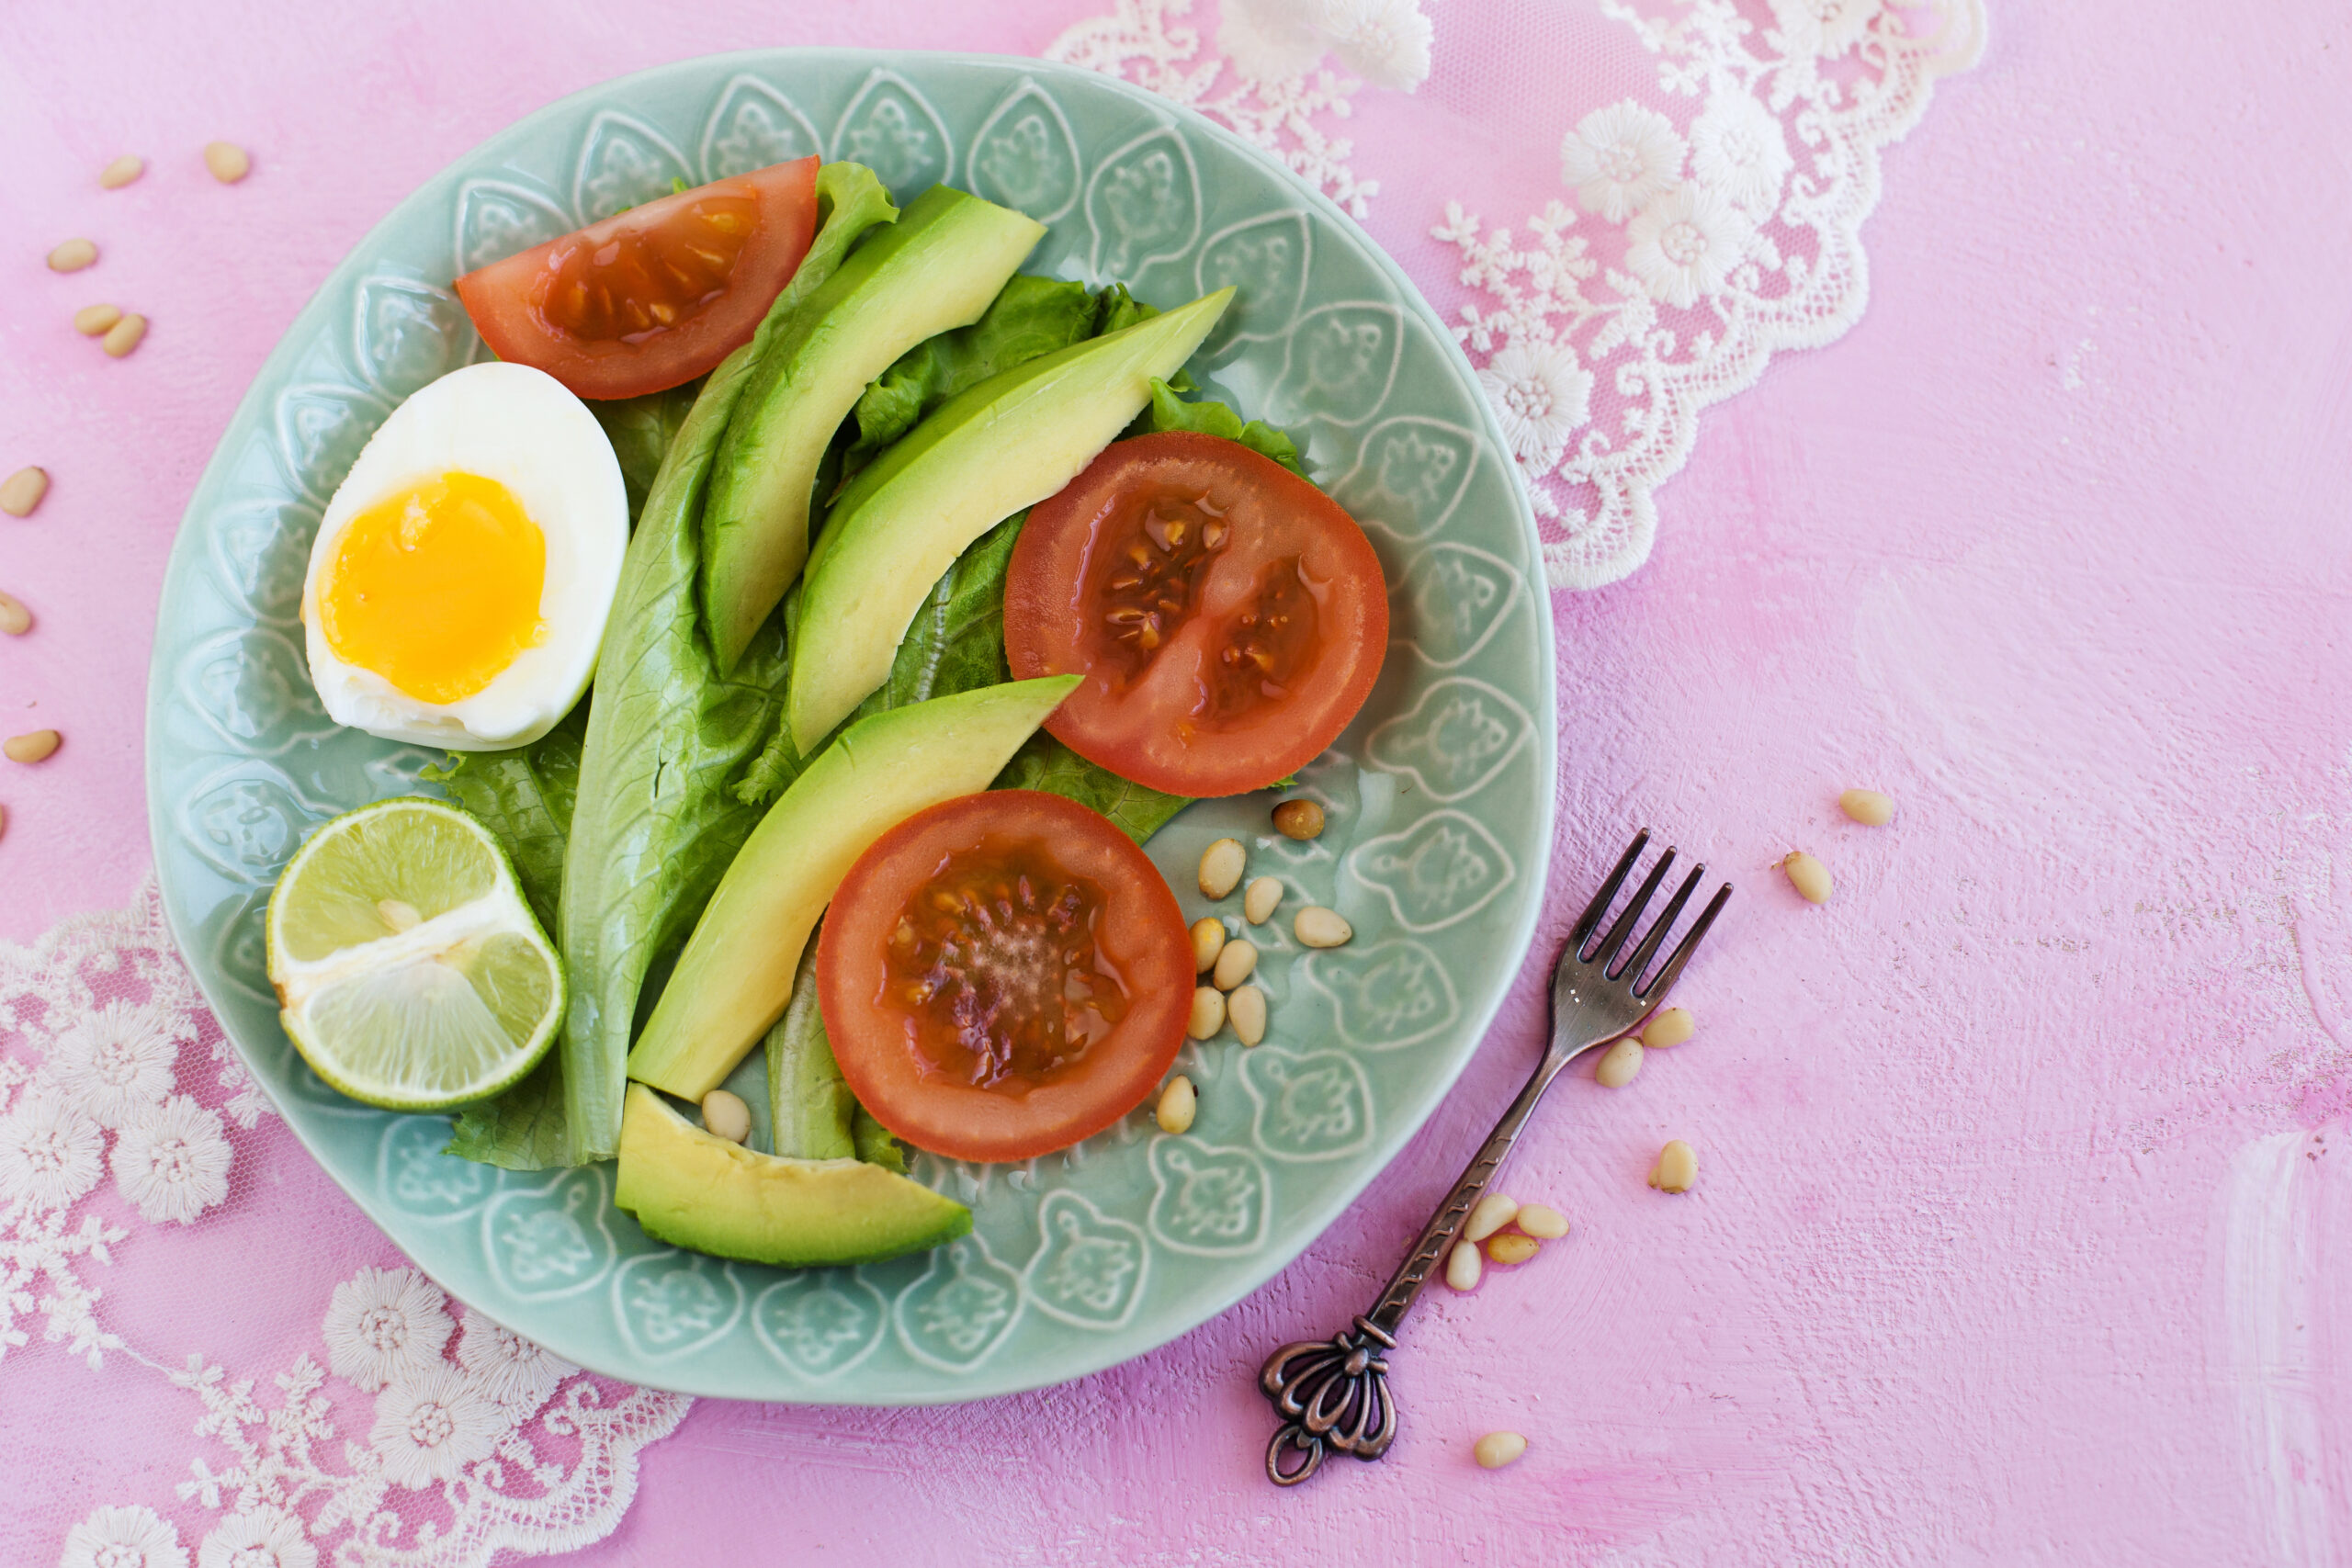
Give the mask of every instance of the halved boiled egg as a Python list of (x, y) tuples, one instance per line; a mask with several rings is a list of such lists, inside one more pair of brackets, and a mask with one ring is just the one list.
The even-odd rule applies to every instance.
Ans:
[(628, 502), (619, 466), (608, 439), (589, 407), (548, 374), (525, 366), (484, 362), (446, 375), (403, 401), (370, 440), (326, 508), (311, 556), (302, 603), (311, 677), (332, 718), (379, 737), (467, 751), (518, 747), (545, 734), (580, 700), (594, 672), (628, 536)]

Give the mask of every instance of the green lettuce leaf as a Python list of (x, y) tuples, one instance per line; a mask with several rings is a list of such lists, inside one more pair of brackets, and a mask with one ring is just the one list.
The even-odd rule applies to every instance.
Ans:
[(700, 378), (678, 387), (632, 399), (591, 401), (589, 405), (612, 444), (620, 465), (632, 521), (640, 514), (654, 478), (676, 433), (693, 406), (704, 382)]
[(443, 1152), (474, 1161), (513, 1169), (534, 1170), (569, 1164), (560, 1051), (550, 1051), (520, 1083), (490, 1100), (459, 1111), (453, 1120), (452, 1137)]
[(567, 1161), (577, 1164), (613, 1156), (617, 1146), (628, 1046), (649, 969), (680, 944), (761, 813), (734, 793), (780, 718), (786, 648), (780, 621), (772, 618), (729, 677), (719, 678), (697, 612), (700, 510), (718, 443), (757, 359), (794, 311), (838, 266), (857, 236), (889, 209), (871, 170), (837, 163), (819, 172), (821, 226), (810, 249), (751, 342), (712, 373), (665, 455), (623, 564), (586, 728), (560, 898), (560, 939), (568, 973), (569, 1002), (560, 1050)]
[(1081, 757), (1042, 728), (1022, 746), (990, 787), (1030, 789), (1065, 796), (1101, 813), (1139, 844), (1143, 844), (1191, 801), (1185, 797), (1165, 795), (1123, 778)]
[(857, 435), (849, 449), (852, 466), (903, 435), (926, 413), (957, 393), (989, 377), (1097, 334), (1097, 305), (1084, 285), (1024, 275), (1013, 276), (977, 322), (936, 335), (909, 350), (864, 391), (855, 408)]
[(1176, 395), (1179, 389), (1171, 382), (1153, 379), (1151, 403), (1136, 420), (1135, 434), (1176, 430), (1201, 432), (1236, 441), (1310, 481), (1297, 445), (1285, 432), (1262, 421), (1252, 420), (1245, 423), (1228, 405), (1212, 400), (1184, 401)]

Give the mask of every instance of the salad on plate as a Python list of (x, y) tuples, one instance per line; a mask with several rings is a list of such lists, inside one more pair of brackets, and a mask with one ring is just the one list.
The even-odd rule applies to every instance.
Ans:
[[(1021, 1162), (1115, 1124), (1159, 1092), (1186, 1036), (1212, 1037), (1249, 973), (1245, 942), (1190, 929), (1142, 843), (1192, 799), (1277, 788), (1332, 744), (1368, 698), (1388, 642), (1386, 584), (1363, 529), (1311, 480), (1290, 436), (1201, 396), (1183, 368), (1233, 300), (1231, 287), (1159, 310), (1125, 288), (1023, 274), (1043, 224), (943, 184), (897, 206), (872, 169), (808, 158), (677, 191), (457, 278), (457, 295), (496, 358), (450, 372), (407, 398), (368, 442), (328, 504), (300, 599), (311, 675), (335, 722), (449, 753), (428, 775), (448, 796), (379, 800), (316, 829), (271, 894), (266, 955), (288, 1037), (323, 1080), (370, 1105), (455, 1114), (451, 1154), (518, 1169), (618, 1160), (614, 1199), (653, 1237), (717, 1256), (788, 1266), (869, 1262), (940, 1245), (970, 1230), (969, 1210), (906, 1174), (908, 1147), (968, 1162)], [(755, 1106), (727, 1087), (757, 1052), (766, 1085)], [(1234, 1016), (1245, 1041), (1263, 1032), (1262, 994)]]

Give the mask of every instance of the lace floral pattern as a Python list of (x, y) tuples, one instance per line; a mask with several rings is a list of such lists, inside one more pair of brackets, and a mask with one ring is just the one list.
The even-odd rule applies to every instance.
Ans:
[[(610, 1534), (633, 1499), (638, 1451), (674, 1429), (692, 1401), (593, 1378), (511, 1331), (469, 1313), (460, 1322), (447, 1297), (413, 1268), (364, 1268), (334, 1288), (319, 1326), (323, 1356), (301, 1353), (273, 1377), (274, 1401), (199, 1353), (171, 1368), (130, 1344), (104, 1319), (99, 1270), (137, 1255), (142, 1226), (192, 1226), (229, 1201), (242, 1155), (266, 1135), (266, 1107), (174, 953), (152, 884), (128, 910), (74, 919), (27, 949), (0, 943), (0, 1357), (27, 1353), (34, 1325), (98, 1374), (166, 1377), (199, 1405), (193, 1431), (212, 1447), (191, 1461), (176, 1500), (213, 1515), (189, 1542), (156, 1498), (98, 1506), (65, 1531), (58, 1561), (77, 1568), (485, 1568), (499, 1552), (541, 1555), (575, 1550)], [(330, 1376), (374, 1404), (340, 1427)]]
[[(1470, 291), (1455, 333), (1474, 359), (1545, 536), (1546, 568), (1555, 586), (1593, 588), (1626, 576), (1647, 558), (1657, 527), (1654, 491), (1689, 458), (1701, 410), (1755, 383), (1774, 352), (1831, 342), (1861, 316), (1868, 288), (1859, 226), (1878, 200), (1880, 152), (1917, 122), (1937, 78), (1973, 63), (1985, 30), (1982, 0), (1598, 0), (1600, 15), (1625, 25), (1656, 63), (1657, 95), (1600, 107), (1561, 130), (1562, 193), (1513, 226), (1491, 226), (1453, 200), (1431, 232), (1459, 253), (1458, 281)], [(1430, 73), (1430, 20), (1405, 0), (1225, 0), (1211, 46), (1188, 24), (1193, 0), (1117, 0), (1116, 12), (1066, 31), (1048, 55), (1124, 77), (1204, 112), (1271, 152), (1363, 218), (1379, 182), (1355, 174), (1353, 143), (1330, 132), (1363, 85), (1410, 90)]]

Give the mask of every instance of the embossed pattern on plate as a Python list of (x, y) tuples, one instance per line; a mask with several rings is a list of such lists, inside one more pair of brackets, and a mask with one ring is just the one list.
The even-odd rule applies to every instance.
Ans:
[[(232, 1037), (314, 1155), (410, 1255), (461, 1299), (579, 1363), (644, 1383), (731, 1397), (899, 1404), (975, 1398), (1073, 1378), (1160, 1345), (1251, 1291), (1321, 1231), (1430, 1111), (1473, 1050), (1529, 939), (1549, 837), (1555, 746), (1550, 626), (1532, 526), (1465, 362), (1402, 274), (1338, 209), (1207, 123), (1118, 83), (1034, 61), (786, 51), (695, 60), (583, 92), (496, 136), (404, 201), (325, 284), (258, 376), (191, 503), (165, 585), (149, 702), (150, 810), (167, 904), (185, 952)], [(1237, 305), (1193, 367), (1208, 394), (1296, 429), (1315, 473), (1363, 518), (1390, 579), (1393, 645), (1379, 683), (1357, 725), (1300, 782), (1330, 824), (1314, 843), (1272, 835), (1261, 796), (1194, 805), (1149, 846), (1193, 919), (1206, 911), (1192, 873), (1206, 842), (1230, 833), (1285, 887), (1284, 914), (1251, 931), (1272, 1014), (1264, 1044), (1188, 1043), (1181, 1061), (1202, 1090), (1193, 1131), (1170, 1139), (1142, 1111), (1076, 1148), (1015, 1168), (916, 1162), (920, 1178), (973, 1205), (973, 1235), (930, 1254), (853, 1269), (781, 1270), (698, 1258), (653, 1242), (612, 1203), (613, 1168), (510, 1173), (445, 1156), (446, 1119), (387, 1115), (345, 1100), (308, 1072), (278, 1030), (260, 937), (268, 886), (307, 831), (335, 812), (411, 788), (434, 754), (334, 728), (309, 686), (295, 610), (312, 532), (353, 456), (401, 400), (442, 372), (486, 356), (447, 286), (452, 276), (670, 188), (813, 152), (873, 161), (901, 197), (944, 175), (1051, 224), (1032, 271), (1129, 284), (1161, 307), (1233, 283)], [(1292, 939), (1286, 915), (1307, 901), (1340, 908), (1359, 932), (1349, 947), (1308, 953)]]

